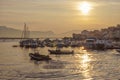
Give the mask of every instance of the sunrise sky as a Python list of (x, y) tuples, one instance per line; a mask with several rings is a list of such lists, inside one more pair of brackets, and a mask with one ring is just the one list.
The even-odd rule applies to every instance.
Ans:
[(0, 26), (6, 26), (18, 29), (23, 29), (24, 22), (26, 22), (30, 30), (45, 31), (50, 30), (56, 33), (60, 33), (72, 30), (82, 30), (86, 29), (90, 30), (95, 29), (99, 29), (110, 26), (116, 25), (120, 23), (120, 0), (0, 0)]

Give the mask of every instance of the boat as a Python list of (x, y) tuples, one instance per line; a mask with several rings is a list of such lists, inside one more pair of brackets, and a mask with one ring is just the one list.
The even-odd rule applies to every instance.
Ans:
[(72, 51), (62, 51), (59, 49), (60, 50), (55, 49), (57, 50), (47, 50), (51, 53), (49, 54), (54, 54), (59, 55), (64, 54), (68, 55), (66, 54), (74, 54), (74, 53), (73, 49)]
[(116, 49), (117, 52), (120, 52), (120, 49)]
[(28, 26), (27, 28), (26, 23), (24, 23), (24, 30), (23, 30), (21, 38), (19, 43), (20, 45), (20, 47), (28, 47), (30, 39), (29, 41), (28, 37), (29, 39), (29, 35)]
[(11, 47), (18, 47), (18, 45), (14, 45)]
[(111, 47), (112, 47), (112, 45), (111, 41), (110, 41), (99, 39), (92, 37), (87, 39), (86, 38), (85, 47), (86, 49), (99, 50), (105, 50)]
[(42, 61), (47, 61), (52, 59), (48, 56), (50, 55), (42, 55), (37, 52), (33, 53), (29, 53), (29, 55), (31, 59), (31, 60)]
[(29, 38), (30, 34), (30, 30), (29, 32), (28, 28), (26, 24), (24, 24), (24, 29), (22, 33), (22, 37), (19, 43), (20, 45), (20, 47), (31, 48), (37, 48), (38, 47), (38, 43), (37, 40), (35, 40), (31, 38)]

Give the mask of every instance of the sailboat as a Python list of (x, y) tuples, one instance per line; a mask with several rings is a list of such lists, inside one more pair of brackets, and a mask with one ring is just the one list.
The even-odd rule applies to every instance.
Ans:
[(29, 38), (30, 32), (28, 29), (27, 25), (26, 24), (25, 22), (24, 24), (24, 30), (23, 30), (21, 39), (19, 43), (20, 43), (20, 47), (31, 48), (35, 48), (39, 45), (38, 44), (35, 40)]
[(20, 43), (20, 47), (23, 47), (27, 44), (28, 40), (27, 42), (28, 34), (28, 29), (26, 25), (26, 23), (24, 23), (24, 30), (23, 30), (21, 39), (19, 43)]

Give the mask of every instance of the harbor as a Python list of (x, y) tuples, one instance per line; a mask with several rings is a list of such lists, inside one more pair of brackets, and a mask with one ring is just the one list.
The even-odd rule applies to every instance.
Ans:
[[(28, 29), (24, 23), (24, 30), (23, 30), (21, 38), (17, 38), (1, 37), (0, 40), (0, 55), (0, 80), (51, 80), (100, 80), (120, 80), (120, 75), (119, 77), (120, 71), (120, 43), (119, 36), (114, 37), (104, 35), (104, 37), (94, 36), (93, 33), (95, 31), (92, 31), (92, 35), (90, 35), (91, 31), (87, 31), (87, 33), (83, 34), (84, 31), (79, 34), (75, 34), (73, 33), (72, 37), (52, 38), (31, 38), (30, 36), (30, 32), (26, 29)], [(116, 27), (111, 28), (115, 30)], [(110, 29), (109, 28), (105, 30), (105, 31)], [(120, 27), (119, 25), (118, 28)]]
[[(49, 47), (54, 47), (59, 48), (56, 53), (60, 51), (60, 48), (67, 47), (84, 47), (85, 49), (100, 50), (115, 49), (120, 49), (120, 25), (118, 24), (117, 26), (113, 27), (109, 27), (106, 29), (96, 30), (90, 31), (84, 30), (80, 32), (82, 33), (78, 34), (73, 33), (72, 36), (73, 37), (67, 37), (57, 38), (53, 39), (47, 38), (40, 40), (39, 38), (33, 39), (35, 38), (30, 38), (30, 31), (29, 31), (27, 26), (24, 22), (24, 29), (22, 33), (21, 40), (20, 38), (19, 45), (17, 46), (28, 48), (29, 48), (46, 47), (44, 46)], [(52, 50), (47, 50), (51, 53), (52, 52), (56, 52)], [(116, 32), (118, 33), (115, 33)], [(73, 51), (72, 52), (73, 54)]]
[(75, 34), (74, 33), (72, 37), (52, 38), (30, 38), (29, 31), (26, 30), (26, 24), (24, 24), (24, 30), (21, 38), (0, 38), (0, 50), (1, 48), (0, 55), (1, 53), (0, 60), (0, 80), (51, 80), (68, 80), (66, 79), (73, 80), (104, 80), (102, 79), (109, 80), (119, 80), (120, 78), (119, 73), (120, 75), (120, 42), (119, 40), (111, 39), (100, 38), (91, 36), (89, 36), (83, 39), (81, 35), (76, 36), (80, 34)]
[(0, 80), (120, 80), (120, 0), (0, 0)]

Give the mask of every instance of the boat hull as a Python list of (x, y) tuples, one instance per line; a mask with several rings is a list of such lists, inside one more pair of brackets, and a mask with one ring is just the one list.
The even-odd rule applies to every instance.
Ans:
[(116, 51), (120, 53), (120, 49), (116, 49)]
[(48, 56), (42, 55), (37, 56), (32, 53), (29, 53), (29, 55), (32, 61), (33, 60), (42, 61), (47, 61), (52, 59)]
[(68, 54), (74, 54), (74, 51), (69, 52), (71, 51), (63, 51), (51, 50), (47, 50), (51, 53), (50, 54), (62, 55), (63, 54), (67, 55)]

